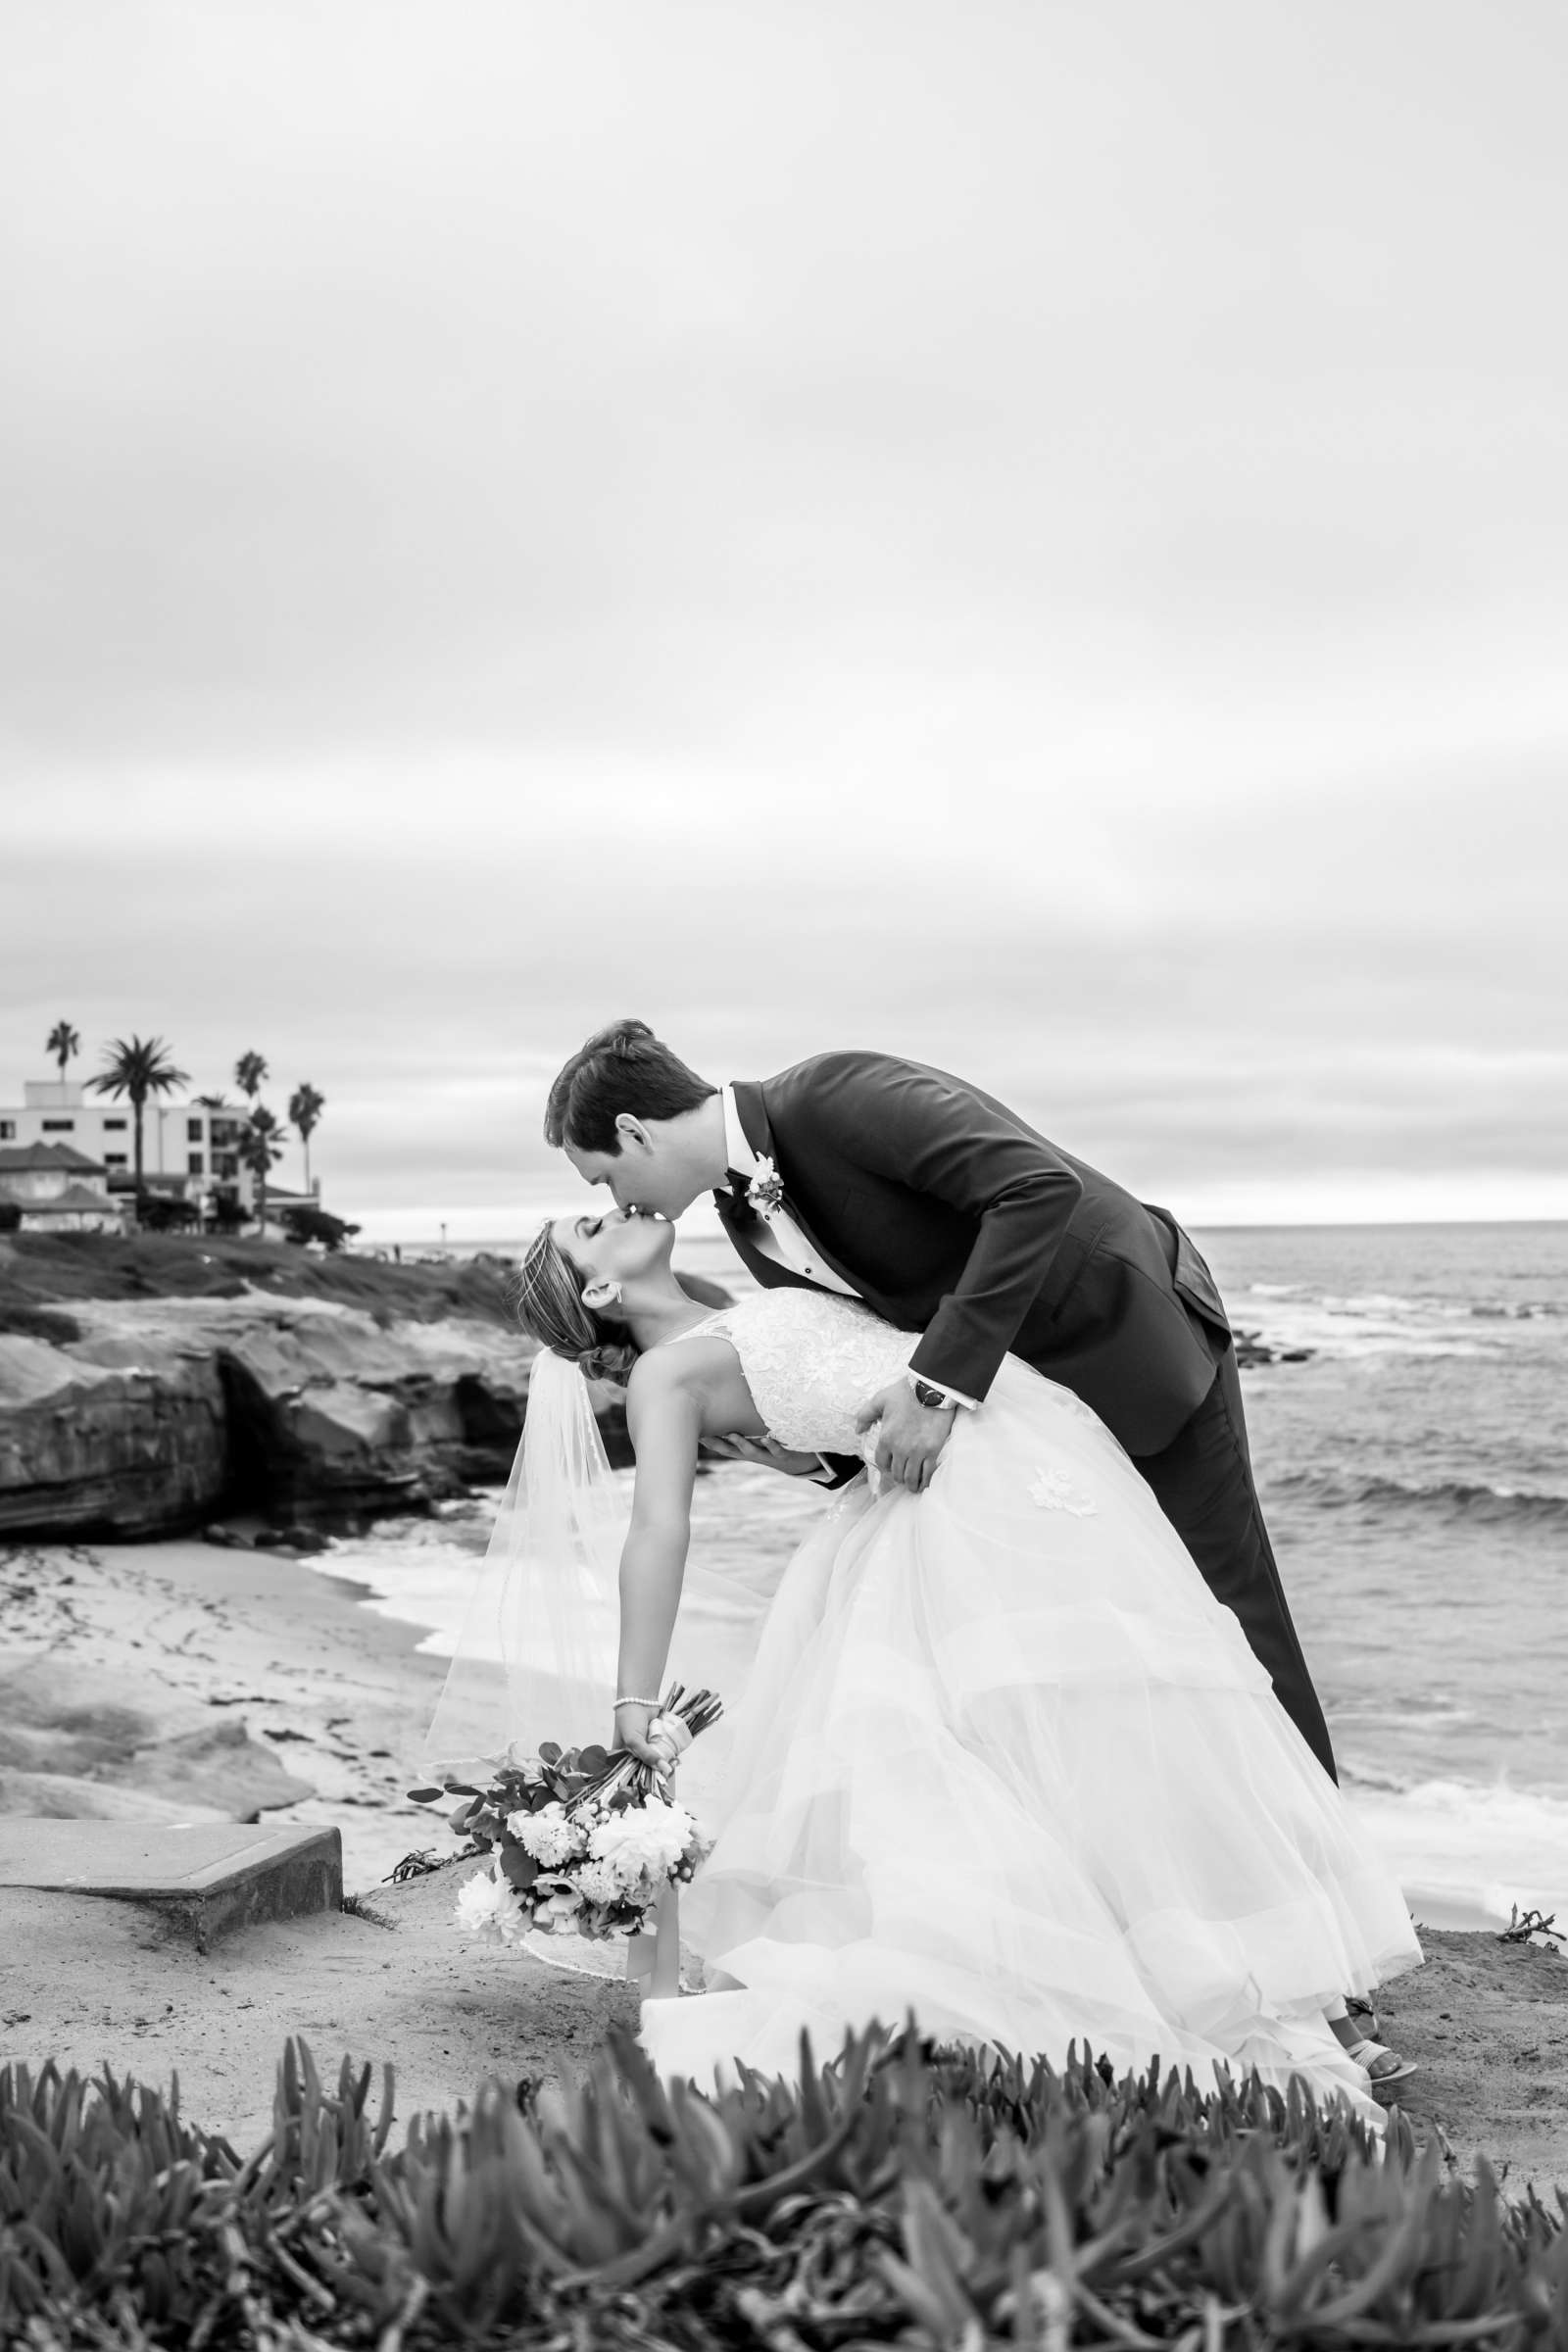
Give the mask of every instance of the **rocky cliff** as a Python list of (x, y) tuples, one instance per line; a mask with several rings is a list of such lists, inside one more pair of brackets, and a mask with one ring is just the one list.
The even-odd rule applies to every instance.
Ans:
[(227, 1484), (229, 1455), (226, 1403), (218, 1364), (210, 1354), (113, 1343), (102, 1360), (76, 1345), (62, 1348), (35, 1338), (0, 1334), (0, 1535), (102, 1531), (139, 1537), (192, 1524), (217, 1504)]
[[(343, 1521), (453, 1493), (468, 1482), (505, 1476), (521, 1431), (532, 1345), (485, 1320), (389, 1321), (335, 1303), (256, 1294), (234, 1299), (170, 1298), (73, 1301), (65, 1339), (0, 1333), (0, 1535), (147, 1537), (185, 1530), (221, 1511), (249, 1507), (276, 1522)], [(607, 1443), (619, 1439), (613, 1407), (608, 1406)]]

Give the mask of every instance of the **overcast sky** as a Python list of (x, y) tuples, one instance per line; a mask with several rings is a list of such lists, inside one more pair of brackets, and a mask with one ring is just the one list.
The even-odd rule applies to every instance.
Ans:
[(1067, 1146), (1194, 1220), (1568, 1212), (1568, 341), (1564, 10), (1423, 0), (726, 0), (539, 6), (528, 0), (9, 0), (0, 23), (0, 1102), (47, 1071), (47, 1029), (163, 1034), (204, 1090), (248, 1047), (328, 1098), (314, 1154), (328, 1201), (381, 1234), (511, 1233), (550, 1159), (538, 1130), (548, 1076), (591, 1026), (639, 1011), (714, 1078), (846, 1043), (911, 1051), (988, 1082)]

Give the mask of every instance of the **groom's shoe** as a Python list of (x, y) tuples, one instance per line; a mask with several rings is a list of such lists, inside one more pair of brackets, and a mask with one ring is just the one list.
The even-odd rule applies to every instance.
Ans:
[(1379, 2021), (1372, 2001), (1348, 1993), (1344, 1996), (1346, 2007), (1359, 2034), (1375, 2041), (1380, 2032)]

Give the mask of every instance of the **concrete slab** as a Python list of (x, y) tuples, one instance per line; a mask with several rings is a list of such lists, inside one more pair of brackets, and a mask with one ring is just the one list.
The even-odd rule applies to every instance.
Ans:
[(206, 1952), (214, 1937), (241, 1925), (340, 1909), (343, 1891), (341, 1838), (337, 1829), (257, 1826), (215, 1821), (182, 1825), (8, 1816), (0, 1818), (0, 1910), (7, 1887), (93, 1894), (148, 1907)]

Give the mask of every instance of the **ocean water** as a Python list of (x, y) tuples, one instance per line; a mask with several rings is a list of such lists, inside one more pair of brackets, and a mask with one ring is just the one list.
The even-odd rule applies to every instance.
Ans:
[(1346, 1786), (1396, 1863), (1419, 1915), (1436, 1925), (1466, 1903), (1506, 1919), (1512, 1902), (1568, 1914), (1568, 1224), (1230, 1230), (1200, 1236), (1237, 1325), (1311, 1359), (1260, 1368), (1245, 1377), (1254, 1465), (1294, 1614), (1328, 1715)]
[[(1347, 1792), (1398, 1872), (1417, 1918), (1433, 1926), (1506, 1923), (1512, 1904), (1568, 1916), (1568, 1224), (1218, 1230), (1198, 1233), (1239, 1329), (1304, 1357), (1244, 1374), (1254, 1463), (1293, 1612), (1328, 1716)], [(392, 1521), (321, 1557), (322, 1568), (366, 1583), (374, 1607), (425, 1628), (422, 1648), (450, 1655), (490, 1514), (484, 1499), (446, 1522)], [(787, 1556), (822, 1501), (816, 1491), (742, 1465), (718, 1465), (699, 1482), (694, 1541), (712, 1564)], [(683, 1240), (677, 1263), (743, 1289), (747, 1281), (716, 1231)]]

